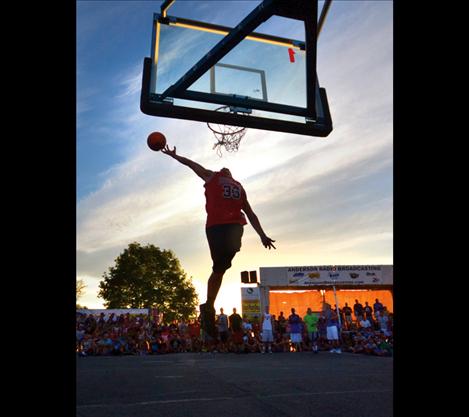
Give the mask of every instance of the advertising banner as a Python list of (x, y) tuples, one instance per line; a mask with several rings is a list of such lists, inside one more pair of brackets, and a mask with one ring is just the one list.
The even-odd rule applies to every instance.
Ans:
[(250, 322), (257, 322), (260, 317), (260, 293), (258, 287), (251, 287), (247, 288), (241, 288), (241, 295), (242, 315), (247, 317)]
[(287, 273), (288, 285), (295, 286), (307, 286), (309, 287), (318, 285), (322, 286), (327, 285), (379, 285), (382, 280), (382, 269), (380, 265), (353, 265), (351, 266), (313, 266), (287, 267)]

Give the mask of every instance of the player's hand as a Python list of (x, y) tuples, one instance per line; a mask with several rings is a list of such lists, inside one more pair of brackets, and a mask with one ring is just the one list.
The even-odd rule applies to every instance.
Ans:
[(174, 158), (177, 154), (176, 153), (176, 147), (174, 146), (172, 150), (170, 149), (168, 145), (164, 145), (166, 146), (160, 151)]
[(266, 236), (262, 236), (264, 237), (261, 237), (262, 243), (264, 246), (270, 250), (272, 248), (276, 249), (272, 242), (275, 242), (275, 240), (273, 240), (270, 238)]

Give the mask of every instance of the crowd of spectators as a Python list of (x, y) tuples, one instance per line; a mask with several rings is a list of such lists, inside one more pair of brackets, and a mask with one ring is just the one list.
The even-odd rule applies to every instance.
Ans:
[[(98, 316), (77, 312), (76, 329), (76, 348), (79, 356), (122, 355), (145, 355), (190, 352), (229, 353), (265, 353), (262, 337), (262, 322), (250, 322), (246, 317), (242, 318), (234, 308), (232, 315), (226, 316), (221, 308), (217, 318), (218, 338), (207, 342), (201, 330), (199, 319), (175, 321), (171, 323), (156, 323), (151, 315), (112, 314), (106, 316), (103, 312)], [(359, 353), (381, 356), (393, 356), (393, 315), (377, 300), (371, 308), (367, 301), (363, 307), (357, 299), (352, 309), (346, 304), (337, 312), (336, 308), (331, 309), (335, 315), (339, 337), (338, 346), (333, 341), (328, 339), (328, 329), (330, 317), (326, 318), (324, 311), (312, 312), (310, 308), (304, 317), (299, 316), (292, 308), (292, 313), (287, 318), (282, 311), (278, 317), (272, 314), (272, 328), (273, 340), (269, 345), (269, 353), (308, 351), (319, 352), (323, 351)], [(309, 319), (315, 315), (314, 321)]]

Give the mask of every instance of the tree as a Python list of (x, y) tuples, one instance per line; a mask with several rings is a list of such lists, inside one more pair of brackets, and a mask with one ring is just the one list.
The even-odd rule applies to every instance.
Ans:
[[(76, 299), (77, 301), (84, 295), (86, 286), (83, 279), (79, 279), (77, 280), (76, 281)], [(76, 306), (76, 308), (83, 308), (82, 306), (77, 303)]]
[(171, 250), (163, 250), (153, 245), (141, 246), (138, 242), (133, 242), (115, 259), (115, 265), (109, 268), (103, 275), (104, 280), (100, 281), (98, 297), (105, 299), (105, 308), (146, 308), (157, 307), (167, 322), (176, 319), (187, 319), (195, 314), (198, 301), (195, 289), (182, 268), (178, 259)]

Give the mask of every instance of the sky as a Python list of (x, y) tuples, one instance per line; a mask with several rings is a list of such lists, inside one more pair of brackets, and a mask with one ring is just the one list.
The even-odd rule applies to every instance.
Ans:
[[(164, 154), (150, 151), (146, 144), (147, 134), (157, 130), (165, 133), (169, 144), (181, 154), (212, 170), (227, 166), (245, 188), (251, 205), (268, 236), (276, 240), (276, 250), (265, 250), (253, 227), (246, 225), (241, 250), (226, 273), (215, 306), (230, 311), (234, 307), (241, 309), (240, 272), (275, 266), (393, 264), (393, 1), (342, 1), (334, 0), (318, 40), (317, 71), (321, 86), (326, 88), (334, 129), (327, 139), (249, 128), (237, 153), (223, 152), (221, 159), (213, 149), (214, 140), (205, 123), (148, 116), (141, 112), (139, 106), (143, 58), (150, 55), (153, 12), (159, 12), (161, 1), (77, 1), (77, 144), (77, 278), (86, 282), (85, 295), (77, 302), (90, 308), (103, 308), (104, 300), (97, 297), (99, 282), (130, 242), (173, 250), (196, 289), (201, 303), (205, 301), (207, 280), (211, 270), (211, 261), (204, 228), (206, 216), (203, 182), (191, 170)], [(260, 1), (178, 1), (168, 10), (170, 15), (235, 27)], [(274, 18), (255, 31), (295, 38), (297, 27)], [(181, 45), (176, 52), (182, 56), (189, 51)], [(270, 88), (275, 89), (282, 79), (275, 78)]]

